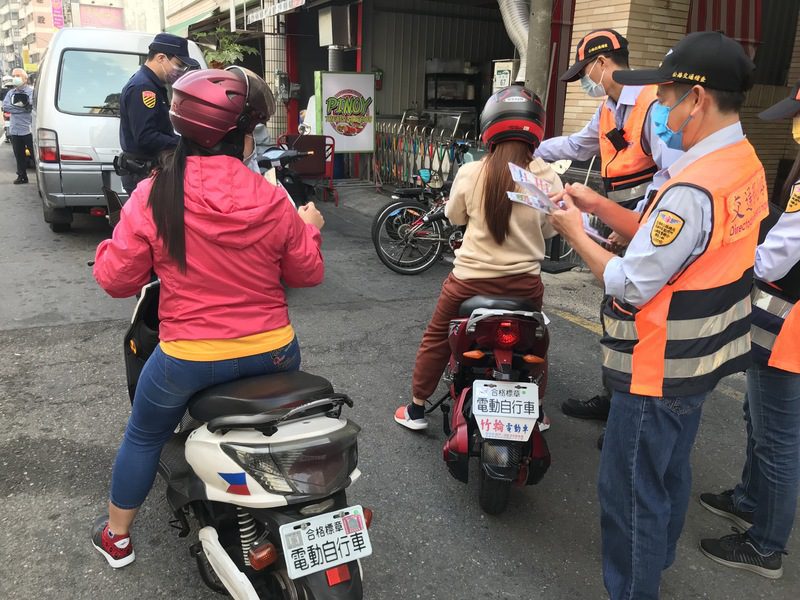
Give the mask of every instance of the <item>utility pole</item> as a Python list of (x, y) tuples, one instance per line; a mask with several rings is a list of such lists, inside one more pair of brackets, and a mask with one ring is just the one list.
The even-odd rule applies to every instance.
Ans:
[(552, 0), (531, 0), (526, 68), (525, 86), (540, 96), (544, 102), (546, 98), (549, 83), (550, 63), (550, 40), (552, 9)]

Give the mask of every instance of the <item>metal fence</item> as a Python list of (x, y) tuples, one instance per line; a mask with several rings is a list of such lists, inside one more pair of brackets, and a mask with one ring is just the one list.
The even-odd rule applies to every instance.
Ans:
[(479, 143), (474, 134), (454, 135), (452, 131), (423, 125), (414, 125), (400, 122), (378, 121), (376, 125), (376, 142), (372, 175), (377, 185), (406, 185), (415, 183), (417, 174), (420, 169), (430, 169), (432, 173), (432, 184), (453, 179), (458, 168), (460, 151), (466, 143), (473, 153), (481, 153)]

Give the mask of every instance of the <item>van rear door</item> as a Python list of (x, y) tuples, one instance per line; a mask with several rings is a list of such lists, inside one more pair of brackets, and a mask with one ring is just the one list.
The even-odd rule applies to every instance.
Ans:
[(56, 108), (60, 114), (56, 129), (60, 156), (63, 192), (69, 196), (86, 196), (86, 202), (99, 197), (103, 183), (103, 171), (113, 190), (122, 191), (121, 182), (111, 167), (114, 157), (120, 152), (119, 133), (119, 101), (122, 88), (143, 63), (146, 57), (142, 54), (104, 50), (66, 49), (61, 54), (56, 100)]

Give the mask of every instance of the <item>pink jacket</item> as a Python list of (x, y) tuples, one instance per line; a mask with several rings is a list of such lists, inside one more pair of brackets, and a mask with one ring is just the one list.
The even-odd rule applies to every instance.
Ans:
[(322, 283), (324, 271), (320, 229), (303, 222), (283, 191), (248, 169), (241, 161), (226, 156), (192, 157), (187, 158), (185, 181), (186, 272), (182, 274), (158, 238), (151, 211), (147, 204), (152, 180), (141, 182), (124, 206), (119, 224), (115, 227), (112, 239), (101, 242), (97, 249), (93, 277), (111, 297), (132, 297), (149, 281), (153, 269), (161, 281), (159, 316), (161, 320), (160, 338), (165, 341), (201, 339), (232, 339), (276, 329), (290, 324), (283, 282), (290, 287), (310, 287)]

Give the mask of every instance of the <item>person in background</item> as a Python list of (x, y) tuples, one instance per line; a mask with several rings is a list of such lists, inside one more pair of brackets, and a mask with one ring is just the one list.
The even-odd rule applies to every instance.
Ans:
[(555, 235), (541, 211), (510, 201), (506, 192), (516, 190), (508, 165), (511, 161), (547, 181), (554, 192), (562, 189), (561, 181), (549, 165), (540, 159), (533, 158), (533, 152), (541, 140), (545, 115), (539, 97), (521, 86), (512, 86), (494, 94), (486, 104), (480, 118), (483, 143), (489, 148), (489, 155), (481, 161), (466, 163), (458, 170), (444, 213), (454, 225), (466, 225), (462, 246), (456, 250), (453, 271), (445, 281), (434, 313), (425, 331), (416, 358), (412, 381), (413, 401), (396, 409), (393, 420), (412, 431), (426, 429), (425, 404), (438, 385), (450, 354), (448, 335), (450, 320), (456, 317), (462, 302), (476, 295), (507, 296), (530, 299), (537, 309), (541, 309), (544, 289), (540, 275), (540, 264), (544, 257), (546, 239)]
[[(691, 33), (670, 49), (657, 70), (615, 71), (614, 78), (619, 84), (659, 84), (654, 118), (665, 124), (659, 135), (669, 145), (681, 146), (686, 152), (668, 168), (670, 178), (639, 215), (579, 184), (568, 184), (562, 196), (566, 209), (553, 212), (551, 222), (581, 256), (607, 292), (602, 311), (603, 375), (613, 394), (598, 475), (604, 583), (611, 600), (658, 600), (662, 573), (673, 564), (688, 505), (691, 487), (691, 455), (705, 399), (722, 377), (745, 370), (750, 364), (751, 286), (760, 221), (769, 213), (764, 168), (743, 132), (739, 116), (748, 89), (752, 88), (754, 65), (738, 42), (717, 32)], [(581, 210), (592, 213), (631, 241), (623, 258), (615, 255), (594, 242), (583, 229)]]
[(16, 170), (17, 176), (13, 184), (28, 184), (27, 170), (28, 159), (33, 153), (32, 124), (32, 103), (33, 89), (28, 83), (28, 75), (23, 69), (17, 68), (12, 71), (12, 82), (13, 88), (8, 91), (3, 101), (3, 111), (10, 113), (10, 122), (7, 133), (10, 137), (16, 162)]
[(119, 102), (120, 114), (120, 130), (119, 134), (122, 153), (116, 161), (123, 187), (128, 194), (132, 193), (138, 183), (147, 178), (158, 162), (159, 155), (162, 151), (174, 149), (177, 145), (179, 137), (174, 131), (170, 121), (167, 88), (188, 71), (199, 67), (199, 63), (189, 56), (187, 40), (168, 33), (158, 33), (150, 45), (146, 61), (122, 89)]
[(8, 92), (14, 87), (13, 82), (13, 76), (9, 75), (2, 76), (2, 81), (0, 85), (0, 101), (4, 100)]
[[(615, 72), (629, 68), (628, 41), (614, 29), (598, 29), (584, 36), (577, 45), (575, 63), (560, 77), (562, 81), (571, 82), (580, 79), (583, 90), (589, 97), (602, 99), (602, 103), (584, 128), (575, 134), (543, 140), (534, 155), (549, 162), (563, 159), (586, 161), (599, 154), (601, 161), (601, 173), (607, 197), (628, 209), (635, 209), (649, 191), (654, 193), (668, 177), (666, 170), (681, 154), (680, 148), (669, 148), (657, 135), (658, 125), (651, 119), (651, 110), (656, 100), (656, 86), (621, 85), (612, 78)], [(585, 400), (569, 398), (562, 404), (562, 413), (576, 418), (606, 420), (609, 412), (610, 392), (605, 388), (602, 393)], [(628, 242), (615, 231), (610, 237), (624, 246)]]
[[(783, 187), (776, 194), (771, 217), (762, 224), (762, 241), (757, 250), (755, 264), (755, 286), (752, 293), (753, 323), (751, 332), (753, 365), (747, 370), (747, 390), (744, 403), (744, 418), (747, 434), (745, 461), (740, 482), (733, 489), (718, 493), (700, 494), (700, 503), (710, 511), (735, 523), (742, 530), (718, 539), (702, 539), (700, 546), (705, 555), (723, 565), (747, 570), (772, 579), (782, 577), (782, 559), (794, 524), (800, 481), (800, 321), (800, 177), (800, 151)], [(759, 115), (764, 120), (792, 119), (792, 133), (795, 142), (800, 144), (800, 80), (788, 97)]]

